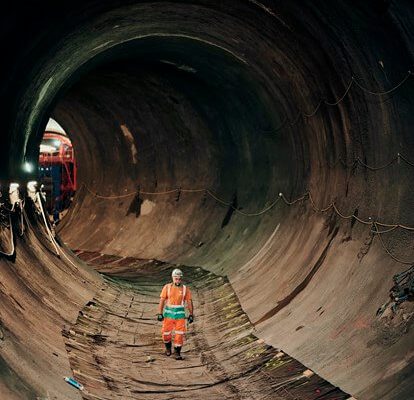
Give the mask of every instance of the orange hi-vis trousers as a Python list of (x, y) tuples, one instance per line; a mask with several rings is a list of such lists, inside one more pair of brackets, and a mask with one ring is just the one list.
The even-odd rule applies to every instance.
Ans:
[(171, 342), (173, 330), (175, 332), (174, 341), (174, 346), (179, 347), (183, 346), (184, 341), (184, 337), (186, 330), (186, 321), (184, 318), (180, 319), (175, 319), (166, 317), (163, 321), (162, 330), (162, 336), (164, 343)]

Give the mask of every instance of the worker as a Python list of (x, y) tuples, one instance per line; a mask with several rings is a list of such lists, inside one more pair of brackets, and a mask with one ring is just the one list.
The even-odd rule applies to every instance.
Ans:
[(174, 355), (176, 360), (182, 360), (181, 351), (184, 341), (184, 336), (186, 331), (185, 310), (185, 305), (187, 304), (189, 315), (187, 319), (190, 325), (194, 320), (192, 297), (190, 289), (186, 286), (182, 284), (183, 272), (179, 269), (172, 270), (172, 283), (165, 284), (160, 295), (159, 310), (157, 317), (158, 321), (162, 321), (162, 338), (166, 348), (165, 353), (169, 357), (172, 352), (172, 339), (173, 331), (175, 332), (174, 339)]

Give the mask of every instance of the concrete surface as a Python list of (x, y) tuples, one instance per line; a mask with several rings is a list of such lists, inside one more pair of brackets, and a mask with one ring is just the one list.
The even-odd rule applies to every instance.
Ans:
[[(25, 162), (35, 165), (41, 136), (50, 115), (58, 121), (74, 140), (82, 185), (71, 210), (59, 228), (59, 236), (72, 248), (124, 257), (160, 260), (175, 264), (198, 266), (229, 279), (245, 312), (265, 342), (284, 351), (333, 384), (358, 399), (409, 399), (413, 391), (413, 363), (412, 302), (392, 319), (377, 319), (376, 310), (387, 300), (393, 274), (405, 270), (414, 260), (413, 230), (396, 228), (377, 236), (370, 221), (414, 227), (412, 182), (414, 173), (413, 96), (413, 7), (410, 1), (293, 1), (285, 2), (177, 0), (173, 1), (73, 1), (51, 2), (14, 1), (1, 15), (3, 62), (1, 66), (1, 119), (0, 174), (2, 191), (9, 181), (25, 182), (36, 174), (22, 169)], [(75, 324), (76, 316), (101, 285), (101, 278), (74, 259), (56, 258), (40, 222), (30, 216), (32, 225), (21, 238), (16, 235), (16, 255), (0, 258), (1, 331), (1, 386), (11, 399), (47, 395), (49, 388), (57, 398), (75, 398), (61, 377), (70, 372), (61, 333), (64, 324)], [(265, 212), (282, 191), (288, 200), (299, 198), (309, 190), (316, 206), (312, 207), (309, 196), (289, 207), (282, 200)], [(10, 248), (7, 219), (2, 218), (1, 249)], [(333, 203), (346, 218), (340, 218), (332, 206), (326, 212), (314, 212)], [(178, 188), (202, 191), (152, 194)], [(224, 200), (225, 205), (212, 198), (212, 194)]]

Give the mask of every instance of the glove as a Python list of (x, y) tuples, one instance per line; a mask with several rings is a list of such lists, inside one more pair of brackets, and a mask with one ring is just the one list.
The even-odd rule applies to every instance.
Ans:
[(164, 318), (162, 314), (157, 314), (157, 320), (161, 322), (161, 320), (162, 322)]
[(190, 324), (194, 322), (194, 316), (193, 315), (189, 315), (188, 318), (188, 323)]

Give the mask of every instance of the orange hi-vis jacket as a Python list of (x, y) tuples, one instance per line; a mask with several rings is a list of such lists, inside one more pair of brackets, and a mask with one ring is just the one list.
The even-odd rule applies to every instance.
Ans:
[(177, 319), (181, 319), (185, 318), (185, 302), (191, 301), (192, 297), (190, 289), (184, 285), (177, 286), (172, 283), (164, 285), (160, 297), (166, 300), (166, 304), (164, 309), (163, 316), (166, 318)]

